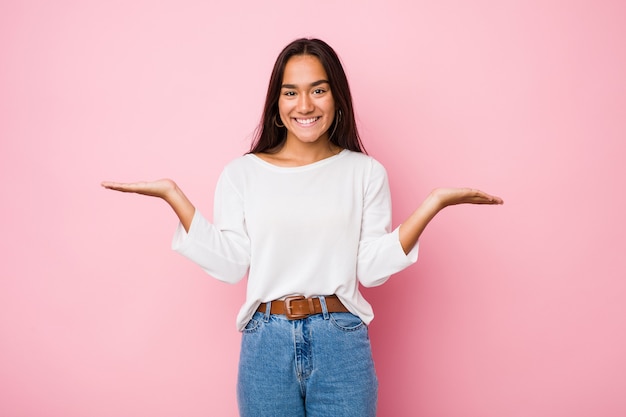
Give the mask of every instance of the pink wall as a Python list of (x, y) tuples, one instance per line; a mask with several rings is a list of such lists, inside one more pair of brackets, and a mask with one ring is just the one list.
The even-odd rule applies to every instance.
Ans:
[(617, 1), (378, 1), (358, 0), (210, 2), (202, 1), (80, 1), (6, 0), (0, 3), (0, 173), (2, 180), (0, 290), (0, 415), (4, 417), (105, 417), (236, 416), (234, 389), (239, 339), (233, 320), (244, 295), (244, 286), (220, 284), (168, 248), (176, 221), (166, 206), (157, 200), (103, 191), (99, 181), (174, 177), (205, 214), (211, 215), (213, 186), (224, 163), (244, 152), (259, 116), (272, 63), (282, 46), (299, 36), (315, 36), (327, 40), (341, 54), (352, 84), (361, 129), (368, 151), (388, 167), (398, 223), (435, 185), (476, 186), (504, 197), (503, 207), (452, 207), (440, 215), (423, 236), (420, 261), (380, 288), (365, 291), (378, 314), (370, 329), (381, 383), (379, 415), (438, 417), (614, 417), (626, 415), (626, 290), (624, 249), (626, 102), (626, 5)]

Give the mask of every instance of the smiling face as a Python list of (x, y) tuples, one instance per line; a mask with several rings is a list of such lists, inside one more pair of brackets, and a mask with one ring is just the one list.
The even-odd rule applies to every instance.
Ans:
[(297, 55), (289, 59), (285, 67), (278, 104), (280, 118), (287, 130), (287, 143), (298, 141), (304, 143), (315, 143), (328, 142), (328, 131), (332, 124), (335, 116), (335, 105), (327, 75), (319, 59), (310, 55)]

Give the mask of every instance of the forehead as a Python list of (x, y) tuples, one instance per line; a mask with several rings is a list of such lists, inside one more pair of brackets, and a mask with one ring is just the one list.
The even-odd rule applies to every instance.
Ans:
[(317, 57), (310, 55), (298, 55), (290, 58), (287, 62), (283, 76), (283, 84), (306, 85), (322, 80), (328, 80), (326, 72), (321, 62)]

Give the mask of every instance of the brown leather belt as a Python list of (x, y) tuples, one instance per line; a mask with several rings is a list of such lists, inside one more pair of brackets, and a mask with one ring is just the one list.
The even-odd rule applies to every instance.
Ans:
[[(289, 320), (293, 320), (305, 318), (311, 315), (323, 313), (319, 297), (306, 298), (303, 296), (291, 296), (281, 300), (275, 300), (271, 302), (270, 314), (286, 315)], [(328, 312), (349, 312), (349, 310), (344, 306), (336, 295), (324, 296)], [(265, 313), (267, 308), (265, 303), (261, 303), (256, 312)]]

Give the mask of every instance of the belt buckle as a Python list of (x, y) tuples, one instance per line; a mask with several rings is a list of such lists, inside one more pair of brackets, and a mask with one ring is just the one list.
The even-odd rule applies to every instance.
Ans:
[[(303, 319), (314, 313), (313, 300), (300, 295), (301, 296), (289, 296), (284, 299), (285, 312), (287, 319), (292, 320)], [(309, 313), (293, 313), (291, 303), (294, 301), (299, 301), (302, 300), (308, 300)]]

